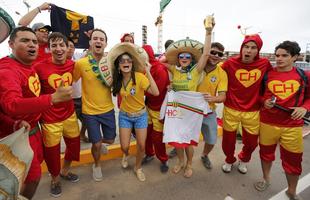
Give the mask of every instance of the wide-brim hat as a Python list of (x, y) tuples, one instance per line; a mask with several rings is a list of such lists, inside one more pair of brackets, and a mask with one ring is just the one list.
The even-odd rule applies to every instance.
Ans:
[(146, 64), (148, 61), (148, 56), (144, 49), (141, 47), (137, 45), (128, 42), (124, 42), (122, 43), (116, 44), (109, 52), (107, 56), (107, 64), (110, 69), (112, 69), (112, 74), (114, 69), (115, 68), (114, 63), (118, 56), (123, 55), (121, 54), (127, 53), (131, 55), (133, 60), (133, 65), (135, 69), (135, 71), (142, 72), (144, 73)]
[(1, 8), (0, 9), (0, 43), (2, 42), (8, 37), (15, 27), (15, 25), (14, 21), (11, 17), (6, 11)]
[(181, 53), (187, 52), (192, 54), (196, 62), (198, 62), (202, 54), (204, 46), (201, 42), (195, 40), (189, 39), (183, 39), (170, 44), (165, 53), (166, 58), (168, 63), (172, 65), (178, 65), (178, 55)]

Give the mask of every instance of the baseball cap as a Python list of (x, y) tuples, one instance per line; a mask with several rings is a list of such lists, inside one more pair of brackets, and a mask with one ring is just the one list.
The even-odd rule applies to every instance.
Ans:
[(52, 30), (51, 26), (47, 25), (44, 25), (46, 24), (39, 22), (41, 23), (36, 23), (32, 26), (32, 30), (35, 31), (41, 28), (45, 28), (49, 31), (53, 31)]

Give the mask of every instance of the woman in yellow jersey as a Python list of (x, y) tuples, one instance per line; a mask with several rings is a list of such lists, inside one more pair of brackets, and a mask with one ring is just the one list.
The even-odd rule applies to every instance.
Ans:
[[(169, 71), (173, 74), (172, 83), (172, 89), (176, 91), (196, 91), (201, 74), (206, 64), (208, 59), (211, 46), (211, 35), (214, 25), (215, 25), (213, 16), (209, 16), (205, 19), (204, 23), (206, 31), (205, 40), (205, 45), (199, 42), (191, 39), (186, 39), (177, 41), (171, 44), (166, 51), (166, 57), (167, 61), (170, 65), (167, 66)], [(179, 173), (185, 167), (184, 176), (188, 178), (192, 176), (192, 160), (194, 151), (192, 145), (198, 145), (191, 142), (190, 144), (181, 143), (170, 143), (177, 149), (178, 162), (173, 169), (173, 173)], [(187, 159), (186, 166), (184, 160), (184, 149), (186, 154)]]
[[(128, 165), (127, 160), (132, 128), (134, 128), (136, 133), (137, 148), (136, 159), (134, 170), (137, 176), (140, 181), (145, 181), (146, 179), (141, 167), (141, 163), (144, 155), (147, 132), (148, 121), (147, 120), (147, 114), (144, 101), (144, 94), (146, 91), (154, 96), (158, 96), (159, 92), (155, 82), (150, 73), (150, 64), (142, 60), (140, 55), (146, 54), (142, 48), (130, 43), (120, 43), (111, 50), (108, 56), (108, 62), (113, 62), (112, 68), (113, 70), (113, 78), (112, 91), (114, 96), (120, 94), (122, 98), (119, 115), (120, 144), (123, 152), (122, 167), (127, 169)], [(145, 70), (145, 75), (140, 72)]]

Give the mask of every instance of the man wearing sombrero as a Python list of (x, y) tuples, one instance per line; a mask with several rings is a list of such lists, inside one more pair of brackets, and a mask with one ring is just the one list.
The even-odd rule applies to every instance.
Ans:
[[(180, 40), (173, 43), (169, 46), (166, 52), (166, 58), (169, 64), (167, 67), (173, 76), (172, 81), (172, 89), (176, 91), (196, 91), (201, 74), (206, 64), (208, 59), (211, 46), (211, 35), (214, 25), (214, 20), (213, 16), (209, 16), (205, 19), (204, 23), (206, 31), (205, 41), (204, 45), (197, 41), (190, 39)], [(188, 178), (192, 176), (192, 164), (193, 152), (192, 142), (189, 144), (185, 144), (173, 143), (172, 145), (177, 148), (178, 162), (173, 169), (173, 173), (177, 173), (181, 171), (181, 169), (185, 168), (184, 176)], [(185, 149), (187, 160), (186, 167), (184, 161), (184, 149)]]
[(225, 163), (222, 167), (222, 170), (226, 173), (232, 172), (231, 171), (233, 163), (238, 159), (234, 156), (236, 139), (236, 132), (240, 123), (242, 126), (242, 140), (244, 145), (241, 151), (238, 155), (239, 160), (238, 171), (243, 174), (247, 173), (247, 168), (246, 164), (250, 161), (252, 152), (254, 151), (258, 144), (259, 122), (259, 110), (261, 106), (259, 93), (261, 85), (261, 82), (266, 71), (272, 68), (268, 59), (259, 57), (259, 52), (262, 47), (263, 42), (258, 34), (253, 35), (246, 35), (240, 49), (240, 55), (229, 59), (223, 64), (223, 68), (226, 72), (228, 77), (228, 88), (226, 96), (226, 101), (224, 102), (223, 117), (223, 134), (222, 147), (223, 151), (226, 156)]

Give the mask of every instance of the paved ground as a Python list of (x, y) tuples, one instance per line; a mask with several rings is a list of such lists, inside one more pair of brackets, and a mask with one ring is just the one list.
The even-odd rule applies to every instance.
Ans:
[[(272, 174), (272, 186), (265, 192), (258, 192), (253, 187), (253, 183), (261, 177), (260, 163), (257, 148), (253, 155), (253, 159), (248, 168), (248, 173), (245, 175), (240, 174), (235, 167), (230, 174), (226, 174), (221, 171), (221, 165), (223, 164), (224, 156), (221, 149), (221, 137), (218, 142), (211, 156), (210, 156), (214, 166), (213, 170), (206, 170), (202, 165), (199, 156), (202, 149), (202, 142), (195, 150), (195, 154), (193, 166), (194, 173), (191, 179), (184, 178), (182, 174), (175, 175), (170, 172), (166, 174), (161, 174), (159, 170), (159, 162), (154, 160), (143, 168), (147, 178), (146, 182), (142, 183), (137, 180), (132, 169), (124, 170), (120, 168), (120, 159), (113, 160), (102, 162), (102, 170), (104, 174), (104, 180), (101, 182), (94, 182), (91, 177), (91, 166), (87, 165), (74, 168), (73, 171), (80, 175), (80, 182), (74, 183), (62, 182), (63, 189), (63, 193), (59, 200), (159, 200), (188, 200), (193, 199), (198, 200), (202, 199), (219, 200), (223, 200), (227, 194), (231, 194), (232, 197), (237, 200), (258, 200), (269, 199), (286, 188), (286, 182), (279, 158), (279, 153), (277, 153), (277, 158), (273, 165)], [(44, 174), (34, 200), (51, 200), (55, 198), (49, 196), (49, 189), (50, 179), (47, 174)], [(301, 178), (310, 173), (310, 135), (304, 138), (305, 152), (303, 158), (303, 171)], [(299, 194), (305, 200), (310, 199), (310, 181), (308, 181), (305, 190)], [(176, 158), (170, 160), (170, 167), (175, 164)], [(133, 156), (130, 160), (130, 165), (133, 166), (134, 162)], [(236, 148), (240, 149), (241, 145), (239, 143)]]

